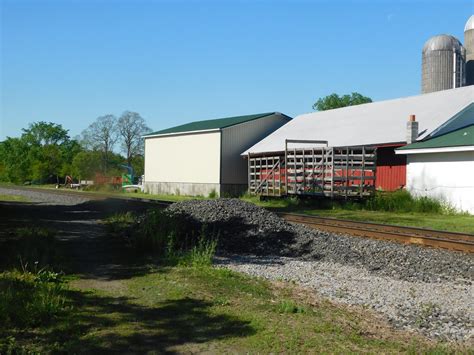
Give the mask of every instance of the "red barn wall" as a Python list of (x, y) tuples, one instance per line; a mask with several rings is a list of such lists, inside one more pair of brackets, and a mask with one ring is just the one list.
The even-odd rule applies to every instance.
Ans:
[(376, 187), (377, 189), (381, 189), (385, 191), (393, 191), (405, 186), (406, 184), (406, 155), (396, 155), (394, 150), (402, 145), (398, 145), (396, 146), (382, 146), (377, 148)]

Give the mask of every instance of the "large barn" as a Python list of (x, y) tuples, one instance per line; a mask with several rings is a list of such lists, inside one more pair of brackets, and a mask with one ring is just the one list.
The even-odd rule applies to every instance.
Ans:
[[(250, 180), (258, 174), (260, 178), (267, 176), (272, 168), (269, 163), (264, 173), (256, 173), (253, 166), (265, 166), (262, 162), (273, 162), (276, 156), (287, 157), (293, 151), (287, 147), (288, 140), (294, 140), (293, 146), (312, 146), (311, 141), (323, 141), (327, 147), (355, 147), (376, 148), (376, 174), (373, 178), (368, 173), (365, 179), (356, 183), (361, 185), (375, 177), (375, 188), (390, 191), (404, 187), (407, 183), (406, 178), (407, 160), (405, 155), (395, 155), (395, 149), (407, 145), (407, 136), (416, 134), (408, 140), (423, 140), (442, 128), (446, 131), (458, 128), (454, 123), (446, 127), (445, 122), (451, 122), (474, 101), (474, 86), (459, 88), (403, 98), (299, 115), (288, 123), (242, 153), (251, 162), (249, 170)], [(361, 156), (361, 151), (355, 152), (348, 150), (343, 153), (349, 157), (345, 160), (347, 176), (348, 172), (347, 166), (354, 157)], [(418, 123), (417, 131), (407, 130), (407, 122), (411, 116)], [(256, 181), (254, 188), (266, 185), (263, 181)], [(292, 175), (286, 170), (289, 166), (283, 169), (287, 175)], [(322, 151), (323, 157), (329, 149)], [(354, 181), (346, 181), (348, 185)], [(299, 169), (295, 166), (294, 172)], [(309, 179), (306, 175), (303, 180)]]
[(266, 113), (193, 122), (186, 124), (154, 132), (145, 136), (145, 165), (144, 188), (146, 192), (157, 194), (178, 194), (195, 196), (199, 195), (206, 196), (214, 193), (219, 196), (227, 194), (231, 195), (247, 191), (247, 168), (246, 161), (239, 154), (288, 122), (292, 118), (277, 112)]

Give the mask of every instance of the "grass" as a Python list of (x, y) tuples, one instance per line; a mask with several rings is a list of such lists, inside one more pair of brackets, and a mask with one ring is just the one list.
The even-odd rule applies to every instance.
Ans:
[(34, 273), (26, 271), (9, 271), (0, 274), (0, 323), (5, 327), (13, 327), (21, 329), (30, 326), (38, 326), (47, 324), (62, 312), (66, 311), (66, 299), (64, 295), (64, 287), (59, 278), (58, 274), (42, 271), (38, 273)]
[(269, 209), (320, 216), (379, 223), (450, 231), (474, 234), (474, 216), (464, 213), (457, 213), (451, 208), (431, 199), (425, 198), (414, 199), (406, 191), (391, 193), (378, 193), (374, 199), (364, 202), (350, 202), (323, 200), (299, 200), (295, 198), (262, 200), (254, 196), (244, 196), (243, 199), (247, 201)]
[(150, 267), (148, 273), (119, 281), (121, 286), (113, 289), (106, 283), (93, 288), (84, 280), (71, 281), (67, 302), (74, 302), (73, 312), (57, 313), (54, 323), (46, 323), (34, 329), (35, 337), (29, 337), (16, 328), (4, 329), (4, 347), (13, 342), (15, 347), (42, 352), (92, 353), (119, 352), (144, 353), (151, 350), (160, 352), (263, 353), (292, 353), (319, 352), (334, 353), (365, 352), (374, 353), (427, 352), (448, 353), (453, 349), (450, 345), (428, 342), (423, 338), (394, 331), (369, 315), (313, 298), (308, 294), (284, 284), (273, 284), (263, 280), (249, 277), (224, 269), (205, 267)]
[(18, 195), (0, 194), (0, 202), (30, 202), (30, 200), (23, 196)]
[(408, 226), (431, 229), (474, 234), (474, 216), (460, 214), (458, 215), (444, 215), (416, 213), (387, 212), (379, 211), (353, 210), (333, 209), (335, 210), (323, 210), (303, 209), (297, 211), (305, 214), (345, 219), (359, 221), (366, 221), (378, 223), (404, 226)]

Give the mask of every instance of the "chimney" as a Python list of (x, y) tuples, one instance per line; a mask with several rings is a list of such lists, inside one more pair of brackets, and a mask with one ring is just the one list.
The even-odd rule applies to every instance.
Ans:
[(416, 140), (418, 136), (418, 123), (416, 120), (416, 116), (412, 114), (412, 115), (409, 116), (409, 120), (407, 123), (407, 144), (412, 144), (410, 143), (416, 142)]

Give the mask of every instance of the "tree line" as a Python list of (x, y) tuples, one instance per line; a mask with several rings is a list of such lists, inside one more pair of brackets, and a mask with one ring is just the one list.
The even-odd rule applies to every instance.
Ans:
[[(142, 135), (151, 131), (142, 117), (136, 112), (125, 111), (119, 118), (110, 114), (99, 117), (76, 138), (71, 138), (68, 130), (59, 124), (41, 121), (30, 124), (28, 128), (24, 128), (20, 137), (16, 138), (8, 137), (0, 143), (0, 181), (16, 183), (34, 182), (39, 183), (58, 183), (67, 175), (71, 176), (76, 179), (93, 179), (97, 173), (108, 176), (121, 175), (124, 171), (120, 164), (132, 166), (137, 176), (142, 175), (144, 167), (144, 156)], [(120, 153), (115, 152), (118, 146)]]

